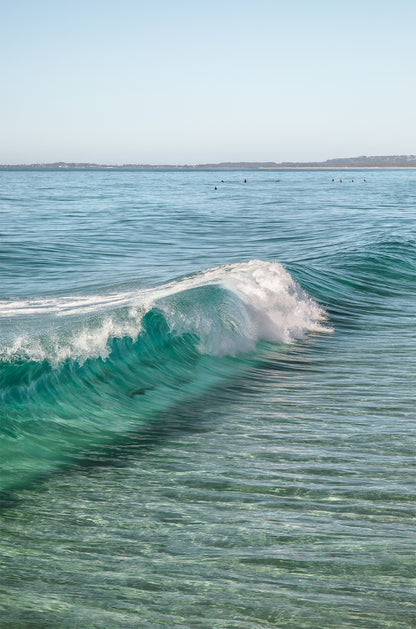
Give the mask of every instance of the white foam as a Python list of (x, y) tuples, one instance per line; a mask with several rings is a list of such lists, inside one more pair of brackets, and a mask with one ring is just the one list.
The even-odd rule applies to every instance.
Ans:
[[(249, 262), (215, 267), (158, 287), (96, 296), (68, 296), (55, 299), (51, 297), (0, 302), (0, 315), (7, 318), (8, 323), (22, 320), (22, 332), (6, 340), (0, 339), (0, 360), (20, 358), (41, 361), (45, 359), (56, 365), (70, 358), (83, 362), (88, 358), (106, 358), (109, 353), (109, 341), (114, 338), (130, 337), (136, 339), (141, 329), (143, 314), (155, 306), (163, 311), (171, 328), (179, 333), (193, 332), (201, 339), (201, 352), (220, 355), (251, 351), (260, 340), (286, 343), (302, 338), (309, 332), (327, 332), (332, 330), (325, 326), (326, 315), (323, 309), (307, 295), (281, 264), (254, 260)], [(210, 309), (209, 304), (193, 303), (184, 310), (173, 306), (170, 298), (208, 285), (216, 285), (228, 290), (233, 297), (227, 304), (217, 303)], [(39, 315), (46, 316), (46, 328), (39, 334)], [(36, 319), (37, 325), (29, 325), (32, 319)]]
[[(224, 317), (221, 311), (218, 315), (226, 325), (220, 330), (214, 324), (214, 317), (209, 313), (208, 321), (203, 317), (204, 312), (199, 313), (196, 322), (188, 319), (187, 326), (204, 340), (203, 350), (217, 355), (236, 354), (253, 350), (258, 341), (281, 342), (287, 343), (303, 338), (310, 332), (332, 332), (332, 329), (326, 326), (327, 316), (324, 310), (313, 300), (305, 292), (281, 264), (254, 260), (247, 263), (232, 264), (206, 270), (182, 281), (181, 291), (205, 285), (218, 284), (229, 290), (241, 300), (244, 310), (240, 307), (237, 312), (228, 310)], [(172, 293), (175, 287), (169, 285), (160, 288), (162, 298)], [(171, 316), (171, 325), (175, 323)]]
[(324, 325), (327, 318), (325, 311), (314, 301), (307, 294), (291, 276), (283, 266), (277, 263), (269, 263), (258, 261), (252, 261), (245, 265), (240, 265), (232, 279), (233, 289), (246, 305), (256, 336), (256, 340), (262, 340), (278, 342), (290, 342), (304, 337), (307, 332), (327, 332), (332, 331)]

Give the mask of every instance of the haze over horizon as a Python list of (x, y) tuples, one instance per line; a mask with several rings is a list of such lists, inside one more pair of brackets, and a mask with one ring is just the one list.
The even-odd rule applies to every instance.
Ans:
[(123, 0), (116, 4), (94, 0), (58, 5), (49, 0), (34, 4), (24, 0), (18, 0), (3, 7), (1, 45), (3, 97), (0, 102), (1, 137), (0, 164), (57, 162), (188, 164), (249, 161), (304, 162), (363, 155), (403, 155), (416, 153), (416, 126), (414, 122), (415, 84), (412, 78), (415, 55), (414, 29), (416, 4), (408, 0), (400, 0), (393, 6), (372, 1), (343, 3), (336, 6), (326, 0), (312, 4), (303, 0), (290, 4), (271, 0), (218, 2), (203, 6), (184, 0), (174, 3), (158, 0), (150, 4)]

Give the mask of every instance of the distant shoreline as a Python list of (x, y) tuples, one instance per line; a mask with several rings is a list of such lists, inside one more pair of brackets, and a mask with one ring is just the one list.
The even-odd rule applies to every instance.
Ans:
[(416, 166), (357, 166), (345, 167), (347, 166), (321, 167), (312, 166), (274, 167), (265, 168), (257, 167), (230, 167), (226, 168), (222, 167), (197, 167), (175, 166), (123, 167), (125, 166), (94, 166), (96, 167), (82, 166), (69, 167), (61, 168), (52, 166), (0, 165), (0, 171), (105, 171), (175, 171), (179, 172), (228, 171), (268, 171), (272, 172), (291, 171), (347, 171), (366, 170), (370, 171), (383, 170), (415, 170)]
[(405, 169), (416, 168), (416, 155), (400, 155), (398, 156), (363, 156), (351, 158), (339, 158), (327, 160), (323, 162), (233, 162), (209, 163), (193, 165), (175, 165), (125, 164), (119, 165), (75, 162), (36, 163), (28, 164), (6, 164), (0, 165), (0, 170), (55, 170), (59, 169), (68, 170), (180, 170), (184, 171), (207, 170), (310, 170), (339, 170), (362, 169)]

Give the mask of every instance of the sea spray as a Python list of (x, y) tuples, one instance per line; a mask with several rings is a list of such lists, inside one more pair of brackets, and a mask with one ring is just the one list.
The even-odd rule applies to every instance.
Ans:
[[(0, 316), (7, 321), (12, 331), (0, 338), (0, 360), (4, 362), (18, 359), (39, 361), (46, 360), (55, 366), (70, 358), (82, 363), (88, 358), (106, 358), (110, 350), (109, 343), (110, 339), (128, 337), (136, 341), (142, 327), (143, 316), (155, 307), (163, 311), (172, 332), (190, 332), (199, 335), (201, 352), (216, 355), (236, 354), (253, 350), (258, 341), (288, 342), (301, 338), (309, 331), (325, 332), (329, 329), (325, 326), (326, 312), (306, 294), (281, 264), (254, 260), (247, 263), (220, 266), (152, 288), (100, 295), (0, 301)], [(228, 335), (228, 341), (219, 339), (220, 328), (222, 337)]]

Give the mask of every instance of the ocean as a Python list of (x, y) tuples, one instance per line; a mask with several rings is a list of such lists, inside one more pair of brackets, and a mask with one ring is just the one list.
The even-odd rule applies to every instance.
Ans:
[(409, 629), (416, 626), (415, 392), (416, 376), (416, 170), (93, 170), (0, 170), (0, 626), (7, 628), (169, 628)]

